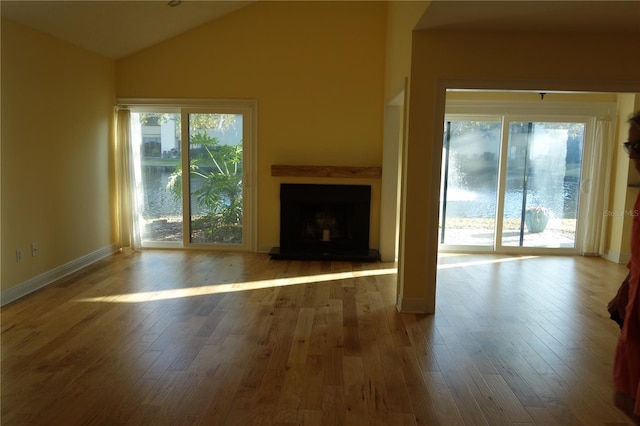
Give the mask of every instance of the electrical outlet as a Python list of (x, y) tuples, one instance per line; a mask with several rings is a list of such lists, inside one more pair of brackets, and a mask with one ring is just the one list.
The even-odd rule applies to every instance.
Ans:
[(37, 255), (38, 247), (38, 246), (36, 242), (32, 242), (31, 247), (32, 257), (35, 257)]
[(18, 262), (22, 261), (22, 253), (21, 249), (17, 249), (16, 252), (16, 261)]

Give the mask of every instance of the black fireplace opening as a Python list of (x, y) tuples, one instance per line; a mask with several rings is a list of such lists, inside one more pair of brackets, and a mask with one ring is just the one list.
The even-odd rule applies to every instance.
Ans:
[(272, 258), (293, 259), (317, 259), (374, 261), (379, 259), (379, 253), (369, 247), (371, 187), (367, 185), (282, 184), (281, 183), (280, 198), (281, 209), (280, 218), (280, 247), (273, 248), (270, 253)]

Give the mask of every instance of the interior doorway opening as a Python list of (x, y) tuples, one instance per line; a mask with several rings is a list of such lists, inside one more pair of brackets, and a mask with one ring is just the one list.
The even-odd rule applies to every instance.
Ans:
[(448, 90), (444, 122), (438, 236), (439, 252), (473, 252), (574, 254), (585, 252), (585, 229), (599, 225), (586, 213), (596, 204), (602, 204), (603, 195), (591, 190), (593, 180), (605, 179), (611, 158), (598, 158), (601, 145), (611, 145), (611, 122), (615, 116), (615, 94), (555, 94), (551, 97), (532, 92), (492, 92)]

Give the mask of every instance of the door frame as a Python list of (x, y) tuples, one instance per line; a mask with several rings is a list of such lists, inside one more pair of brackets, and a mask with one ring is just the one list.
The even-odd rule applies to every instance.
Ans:
[(165, 109), (180, 113), (183, 124), (181, 131), (182, 164), (183, 170), (189, 170), (188, 142), (188, 113), (197, 113), (243, 114), (243, 244), (225, 244), (191, 243), (189, 229), (190, 225), (189, 198), (184, 196), (189, 193), (188, 179), (183, 179), (183, 239), (182, 243), (145, 243), (144, 247), (153, 248), (171, 248), (210, 249), (222, 251), (257, 251), (257, 206), (258, 192), (257, 169), (257, 100), (247, 99), (217, 99), (121, 98), (116, 100), (118, 105), (130, 107), (140, 110), (146, 108), (155, 111), (160, 111)]
[[(581, 169), (581, 185), (588, 177), (588, 170), (585, 166), (589, 163), (591, 154), (594, 150), (592, 146), (594, 138), (596, 118), (604, 116), (611, 116), (612, 102), (549, 102), (511, 101), (471, 100), (447, 99), (445, 103), (445, 111), (444, 122), (450, 117), (459, 118), (498, 116), (504, 117), (502, 124), (501, 156), (500, 160), (498, 189), (502, 191), (504, 187), (504, 178), (506, 174), (502, 162), (508, 146), (508, 140), (505, 144), (505, 130), (508, 136), (508, 123), (514, 121), (522, 121), (524, 116), (529, 121), (551, 121), (555, 122), (576, 121), (585, 123), (585, 131)], [(502, 246), (502, 228), (504, 204), (504, 196), (499, 196), (497, 206), (493, 247), (485, 246), (439, 245), (438, 250), (444, 252), (488, 252), (518, 254), (579, 254), (581, 245), (579, 239), (582, 235), (582, 222), (579, 217), (581, 208), (583, 212), (587, 194), (581, 192), (578, 207), (578, 216), (576, 220), (576, 240), (573, 248), (521, 247)], [(573, 114), (566, 114), (569, 110)]]

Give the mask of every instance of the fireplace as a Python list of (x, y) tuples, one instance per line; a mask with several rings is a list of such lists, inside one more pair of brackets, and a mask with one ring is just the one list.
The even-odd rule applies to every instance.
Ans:
[(281, 184), (280, 199), (281, 204), (280, 223), (280, 247), (273, 248), (270, 253), (272, 258), (281, 259), (313, 259), (375, 261), (379, 259), (379, 253), (369, 248), (370, 209), (371, 187), (365, 185)]

